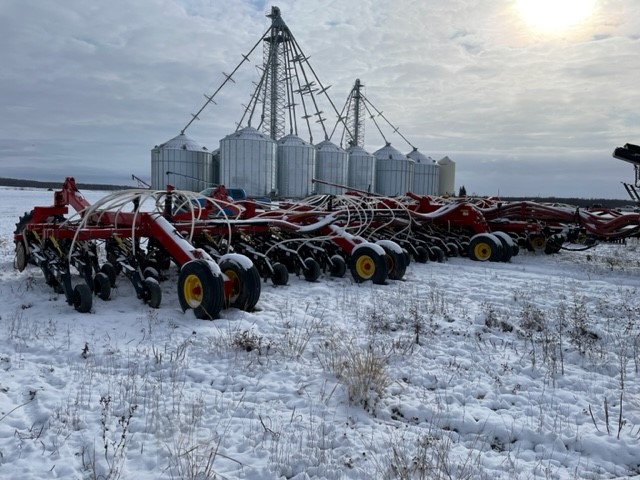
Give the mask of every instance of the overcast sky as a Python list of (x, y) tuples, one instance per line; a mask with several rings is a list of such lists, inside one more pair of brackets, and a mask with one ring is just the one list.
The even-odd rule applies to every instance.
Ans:
[[(517, 0), (284, 0), (272, 4), (259, 0), (1, 0), (0, 5), (0, 176), (60, 181), (74, 175), (78, 181), (133, 185), (130, 174), (150, 179), (150, 148), (175, 136), (217, 88), (267, 30), (271, 21), (264, 15), (276, 4), (313, 68), (339, 110), (343, 105), (357, 77), (364, 83), (366, 97), (421, 151), (437, 160), (446, 154), (456, 162), (456, 188), (464, 184), (468, 192), (486, 195), (543, 195), (627, 198), (620, 181), (633, 182), (633, 166), (612, 157), (613, 149), (626, 143), (640, 144), (640, 8), (639, 0), (596, 0), (586, 19), (551, 30), (524, 16)], [(185, 133), (213, 151), (220, 139), (235, 130), (257, 80), (263, 52), (260, 47), (204, 113)], [(366, 125), (365, 148), (372, 152), (385, 144), (370, 120)], [(393, 146), (406, 153), (412, 149), (402, 138), (383, 125), (383, 133)], [(322, 108), (332, 127), (337, 118), (328, 104)], [(557, 6), (574, 0), (554, 0)], [(314, 134), (314, 142), (322, 141), (322, 134)]]

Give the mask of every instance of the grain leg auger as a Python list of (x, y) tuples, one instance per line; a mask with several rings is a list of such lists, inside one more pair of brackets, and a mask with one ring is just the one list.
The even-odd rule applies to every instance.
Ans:
[[(14, 239), (16, 247), (15, 267), (22, 272), (29, 263), (42, 269), (45, 280), (56, 292), (64, 294), (67, 302), (80, 312), (91, 312), (94, 296), (107, 301), (119, 275), (124, 275), (132, 284), (139, 299), (153, 308), (158, 308), (163, 297), (159, 281), (163, 279), (163, 273), (173, 261), (179, 268), (177, 291), (180, 305), (183, 310), (192, 309), (197, 318), (215, 319), (223, 308), (234, 307), (249, 311), (254, 309), (260, 297), (261, 282), (256, 268), (248, 258), (238, 254), (222, 255), (217, 264), (208, 253), (196, 247), (179, 233), (171, 222), (171, 192), (154, 192), (146, 190), (131, 190), (110, 194), (92, 206), (80, 193), (73, 178), (68, 176), (61, 190), (54, 193), (54, 205), (44, 207), (36, 207), (22, 217), (16, 225)], [(74, 283), (71, 273), (71, 266), (78, 271), (81, 280)], [(77, 213), (68, 216), (70, 205)]]

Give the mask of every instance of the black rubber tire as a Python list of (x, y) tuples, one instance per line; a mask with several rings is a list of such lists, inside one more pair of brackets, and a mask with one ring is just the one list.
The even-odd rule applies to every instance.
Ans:
[(76, 311), (83, 313), (89, 313), (92, 307), (93, 298), (93, 294), (89, 286), (85, 283), (79, 283), (74, 287), (73, 292), (73, 305)]
[(492, 234), (500, 240), (502, 244), (503, 250), (502, 262), (507, 262), (511, 260), (514, 251), (514, 247), (517, 248), (517, 246), (511, 237), (507, 233), (500, 231), (492, 232)]
[(158, 270), (153, 266), (146, 266), (143, 271), (143, 276), (145, 279), (148, 278), (152, 278), (156, 280), (158, 282), (160, 278)]
[(281, 263), (277, 262), (272, 265), (272, 269), (273, 271), (271, 277), (272, 283), (277, 286), (287, 285), (289, 277), (289, 272), (285, 265)]
[(443, 263), (446, 257), (444, 250), (441, 247), (437, 246), (433, 246), (429, 247), (429, 260), (433, 262), (442, 263)]
[(14, 231), (14, 235), (15, 234), (23, 233), (22, 232), (27, 224), (30, 223), (31, 220), (33, 216), (33, 210), (29, 212), (25, 212), (19, 219), (18, 223), (16, 223), (16, 227)]
[(314, 258), (310, 257), (304, 260), (304, 265), (302, 269), (303, 277), (304, 275), (305, 280), (309, 282), (313, 282), (317, 281), (320, 276), (321, 272), (321, 268), (318, 262)]
[[(16, 267), (21, 273), (25, 268), (29, 261), (29, 257), (27, 253), (24, 241), (16, 243)], [(21, 216), (18, 222), (14, 231), (14, 235), (22, 233), (25, 227), (31, 220), (33, 215), (33, 211), (30, 211)]]
[(404, 248), (402, 248), (403, 257), (405, 261), (405, 268), (409, 266), (411, 262), (411, 257), (408, 251)]
[(143, 280), (143, 300), (149, 307), (154, 308), (159, 308), (162, 298), (162, 293), (161, 288), (158, 281), (150, 277)]
[(261, 288), (261, 279), (258, 271), (254, 264), (249, 270), (230, 259), (223, 259), (219, 264), (220, 269), (232, 284), (232, 292), (230, 296), (225, 298), (225, 308), (233, 307), (246, 311), (252, 311), (260, 298)]
[(502, 244), (498, 238), (490, 234), (484, 233), (476, 235), (470, 239), (468, 253), (469, 258), (476, 261), (482, 261), (480, 262), (489, 261), (496, 262), (501, 260), (502, 256)]
[(94, 294), (104, 301), (109, 300), (111, 292), (111, 282), (107, 274), (102, 272), (98, 272), (95, 276), (93, 280), (93, 290)]
[(222, 275), (215, 275), (211, 268), (206, 260), (198, 259), (186, 263), (182, 267), (179, 274), (178, 283), (178, 296), (180, 305), (183, 311), (193, 308), (196, 318), (203, 319), (212, 319), (217, 318), (224, 305), (224, 284)]
[(347, 267), (346, 262), (342, 256), (338, 255), (333, 255), (330, 259), (331, 263), (329, 266), (330, 277), (342, 278), (346, 273)]
[(365, 245), (356, 248), (350, 258), (349, 267), (353, 278), (356, 283), (361, 283), (370, 280), (375, 284), (385, 284), (387, 277), (387, 264), (384, 256), (379, 254), (374, 248)]
[(116, 281), (118, 273), (116, 269), (111, 263), (107, 262), (101, 266), (100, 271), (105, 274), (106, 274), (109, 279), (112, 288), (115, 288), (116, 284)]
[(14, 263), (16, 269), (20, 272), (24, 271), (28, 262), (28, 257), (25, 245), (23, 241), (16, 242), (15, 260)]
[(427, 263), (429, 259), (429, 254), (426, 248), (425, 248), (421, 246), (417, 246), (419, 247), (415, 247), (414, 258), (414, 260), (418, 263)]
[(448, 242), (446, 245), (448, 255), (446, 256), (453, 257), (457, 257), (460, 255), (460, 251), (457, 244), (452, 242)]
[(387, 267), (387, 277), (392, 280), (401, 280), (406, 272), (406, 262), (403, 253), (398, 252), (384, 245), (381, 245), (385, 252), (385, 260)]

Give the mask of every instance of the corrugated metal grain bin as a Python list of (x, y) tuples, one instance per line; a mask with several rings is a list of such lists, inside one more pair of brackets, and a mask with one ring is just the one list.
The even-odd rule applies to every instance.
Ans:
[[(346, 186), (348, 177), (349, 153), (328, 140), (326, 140), (316, 145), (316, 169), (315, 178), (324, 181)], [(344, 194), (345, 190), (335, 186), (319, 183), (315, 183), (315, 190), (317, 194)]]
[(248, 195), (259, 196), (269, 195), (275, 192), (277, 185), (277, 146), (275, 141), (252, 127), (246, 127), (223, 138), (220, 142), (220, 183), (228, 187), (243, 188)]
[(312, 179), (315, 173), (316, 161), (316, 150), (313, 145), (292, 134), (282, 137), (278, 142), (277, 156), (278, 160), (278, 187), (280, 196), (295, 198), (300, 198), (308, 196), (312, 194), (314, 190)]
[(415, 162), (389, 144), (374, 152), (376, 159), (376, 193), (387, 196), (394, 196), (403, 195), (413, 188), (413, 179)]
[(347, 151), (349, 155), (348, 178), (348, 186), (354, 189), (360, 190), (368, 192), (373, 192), (375, 185), (376, 171), (375, 167), (376, 163), (376, 158), (361, 147), (357, 146), (352, 146)]
[(180, 190), (199, 191), (207, 187), (212, 175), (212, 154), (207, 149), (185, 135), (181, 134), (162, 144), (155, 147), (151, 150), (151, 189), (159, 190), (164, 189), (168, 183)]
[(415, 161), (414, 170), (414, 179), (412, 192), (421, 195), (438, 195), (439, 191), (439, 167), (436, 161), (420, 152), (415, 148), (406, 156)]

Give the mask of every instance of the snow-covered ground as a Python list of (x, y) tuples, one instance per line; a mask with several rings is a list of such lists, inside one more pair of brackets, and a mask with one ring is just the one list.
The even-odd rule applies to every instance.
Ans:
[[(389, 281), (387, 285), (356, 284), (349, 278), (323, 278), (312, 284), (292, 275), (286, 287), (264, 284), (256, 313), (225, 309), (217, 321), (204, 321), (181, 311), (177, 296), (175, 266), (169, 279), (162, 283), (163, 301), (160, 309), (151, 309), (138, 300), (130, 283), (121, 276), (109, 302), (96, 299), (91, 313), (79, 314), (45, 284), (41, 271), (30, 265), (22, 274), (14, 269), (13, 229), (21, 214), (36, 205), (50, 205), (53, 192), (0, 188), (0, 477), (8, 479), (203, 479), (207, 478), (448, 479), (585, 479), (632, 478), (640, 474), (640, 324), (640, 249), (637, 241), (550, 256), (522, 252), (508, 263), (479, 263), (455, 257), (442, 264), (411, 264), (403, 281)], [(91, 202), (105, 193), (83, 192)]]

